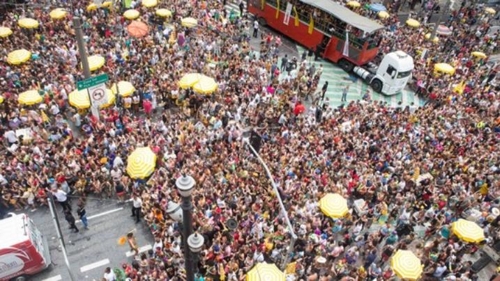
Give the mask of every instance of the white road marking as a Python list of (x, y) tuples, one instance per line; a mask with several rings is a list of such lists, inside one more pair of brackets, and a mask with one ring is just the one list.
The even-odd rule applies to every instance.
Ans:
[(94, 263), (87, 265), (84, 266), (80, 268), (80, 270), (82, 273), (99, 267), (106, 265), (110, 263), (110, 260), (108, 259), (103, 259), (105, 260), (98, 261)]
[(41, 281), (58, 281), (62, 280), (62, 279), (61, 275), (56, 275), (58, 276), (54, 276), (43, 280)]
[[(103, 216), (107, 215), (120, 211), (124, 209), (125, 208), (121, 207), (116, 209), (115, 209), (100, 213), (97, 214), (92, 216), (87, 217), (88, 221), (89, 220)], [(76, 223), (80, 223), (81, 221), (82, 220), (77, 220)]]
[[(148, 251), (152, 249), (152, 245), (146, 245), (144, 246), (139, 248), (139, 253), (147, 252)], [(126, 251), (126, 256), (129, 257), (133, 256), (134, 254), (133, 252), (129, 251), (127, 253)]]

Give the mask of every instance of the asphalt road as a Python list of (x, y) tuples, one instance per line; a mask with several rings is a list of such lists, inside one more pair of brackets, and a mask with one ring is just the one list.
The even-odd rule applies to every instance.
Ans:
[[(101, 201), (89, 198), (86, 209), (89, 222), (89, 230), (84, 230), (82, 224), (78, 222), (79, 233), (73, 233), (64, 219), (61, 206), (57, 205), (61, 228), (66, 245), (69, 262), (76, 281), (87, 280), (101, 280), (105, 267), (115, 268), (126, 262), (131, 263), (133, 258), (127, 256), (128, 245), (119, 246), (117, 242), (119, 238), (132, 230), (136, 229), (137, 242), (143, 252), (148, 252), (153, 242), (153, 238), (149, 229), (144, 222), (136, 223), (131, 216), (131, 203), (120, 204), (115, 200), (105, 200)], [(33, 212), (27, 212), (39, 229), (47, 238), (52, 259), (53, 265), (46, 270), (28, 279), (35, 281), (47, 281), (70, 280), (56, 233), (55, 227), (48, 208), (43, 207)], [(73, 200), (73, 212), (76, 213), (76, 200)]]

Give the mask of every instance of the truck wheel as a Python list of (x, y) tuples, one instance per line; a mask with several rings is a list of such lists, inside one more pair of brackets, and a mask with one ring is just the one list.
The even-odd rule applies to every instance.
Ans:
[(339, 66), (346, 72), (350, 73), (354, 68), (354, 64), (353, 64), (349, 61), (345, 59), (341, 59), (339, 62)]
[(27, 279), (27, 277), (25, 276), (19, 276), (11, 280), (14, 281), (26, 281)]
[(381, 81), (377, 79), (376, 79), (371, 82), (371, 86), (376, 93), (380, 93), (382, 89), (383, 85)]
[(267, 22), (263, 17), (259, 17), (258, 20), (259, 25), (265, 27), (263, 26), (267, 26)]

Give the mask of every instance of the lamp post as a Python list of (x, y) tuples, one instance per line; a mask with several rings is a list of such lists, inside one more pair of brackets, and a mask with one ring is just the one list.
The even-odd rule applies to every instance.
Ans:
[(182, 223), (182, 241), (185, 259), (185, 265), (187, 277), (187, 281), (195, 281), (195, 267), (193, 257), (193, 253), (199, 252), (204, 242), (203, 236), (197, 234), (193, 234), (192, 217), (192, 210), (193, 208), (191, 196), (196, 181), (190, 176), (183, 175), (176, 180), (176, 186), (178, 191), (182, 198), (182, 203), (180, 205), (174, 202), (168, 202), (166, 212), (171, 218), (180, 223)]

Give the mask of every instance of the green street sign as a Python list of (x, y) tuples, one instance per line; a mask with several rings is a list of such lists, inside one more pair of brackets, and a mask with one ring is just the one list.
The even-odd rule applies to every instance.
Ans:
[(107, 74), (103, 74), (96, 76), (86, 79), (79, 81), (77, 81), (77, 89), (79, 90), (83, 90), (106, 82), (110, 79), (109, 78)]

